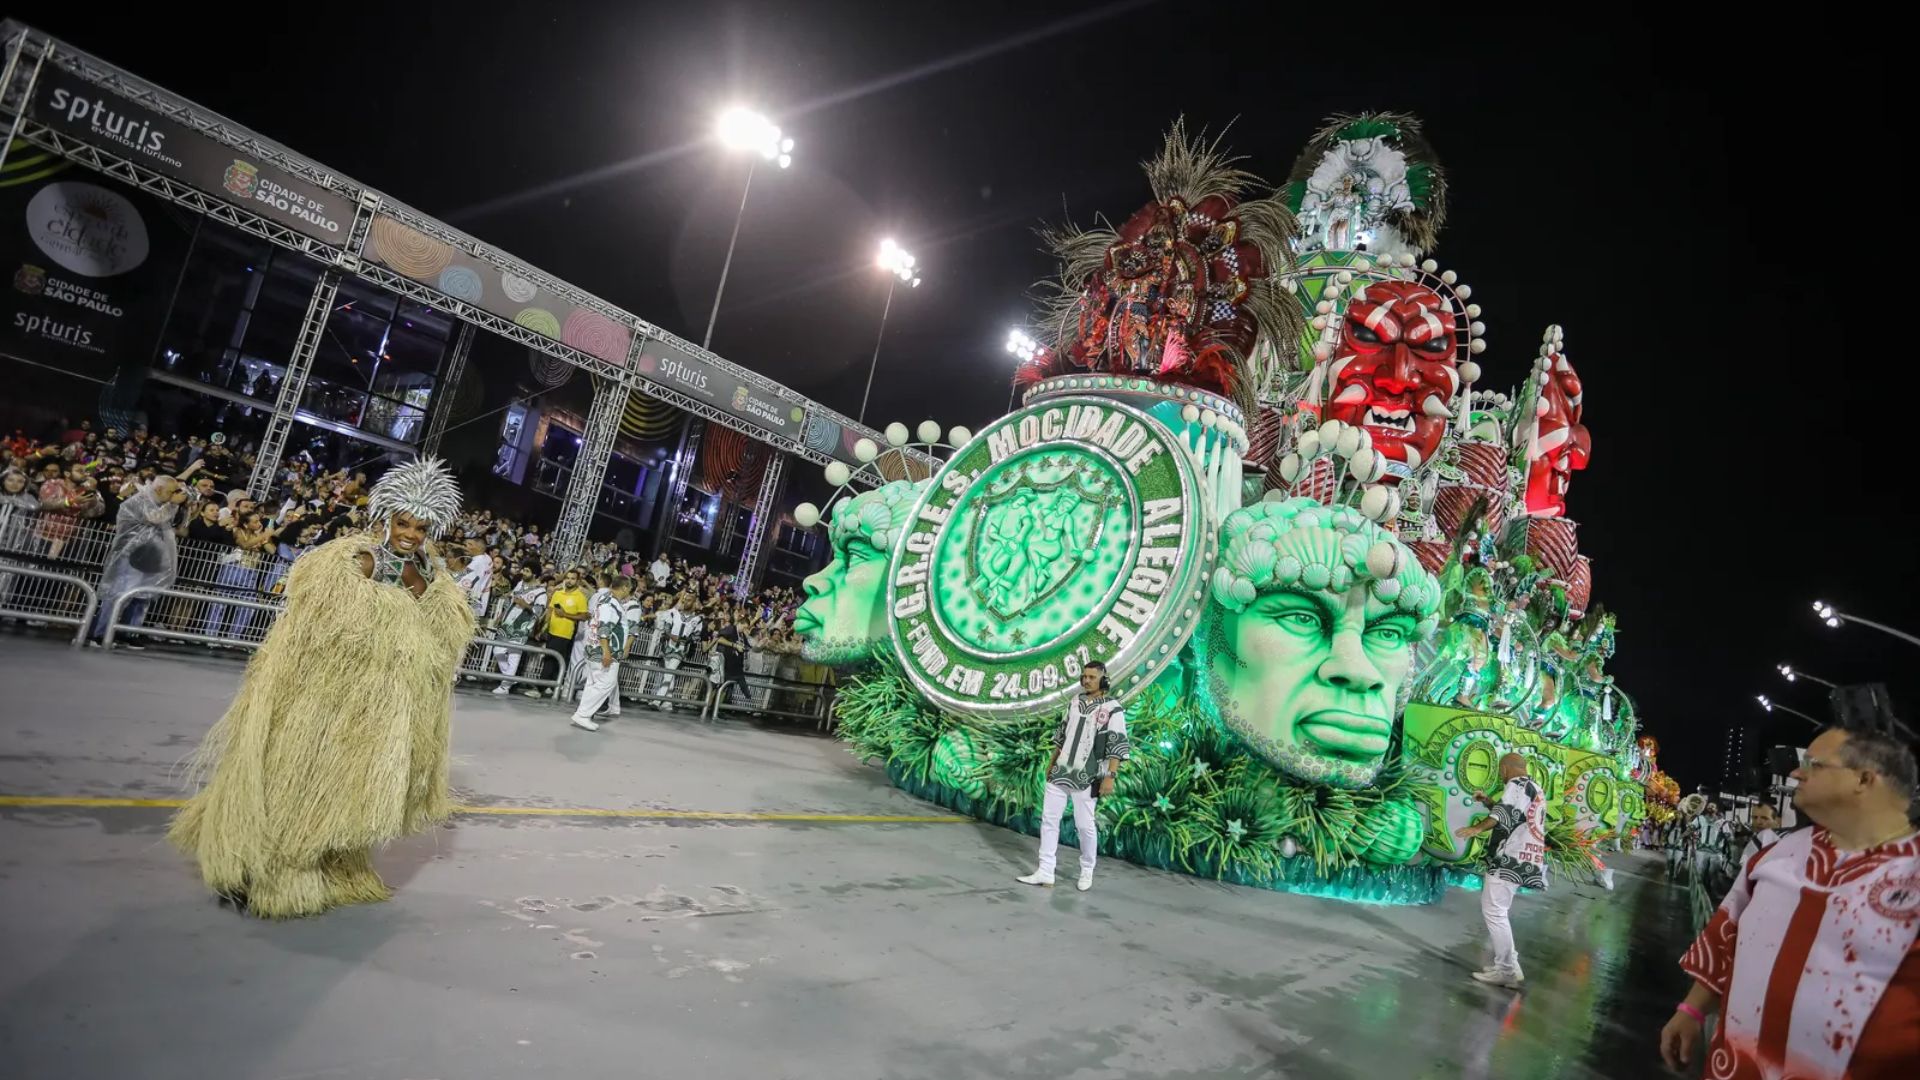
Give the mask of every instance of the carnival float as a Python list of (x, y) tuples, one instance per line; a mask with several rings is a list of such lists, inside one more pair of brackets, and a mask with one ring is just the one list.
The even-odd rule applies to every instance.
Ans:
[(1036, 319), (1041, 346), (1016, 375), (1022, 407), (975, 432), (927, 422), (855, 448), (862, 467), (828, 466), (835, 500), (797, 510), (801, 525), (826, 524), (833, 560), (811, 579), (796, 623), (812, 658), (846, 670), (836, 704), (840, 737), (905, 791), (985, 821), (1035, 833), (1053, 730), (1086, 660), (1103, 660), (1126, 707), (1134, 756), (1100, 806), (1102, 855), (1242, 884), (1381, 903), (1431, 903), (1450, 884), (1473, 884), (1478, 841), (1456, 840), (1508, 751), (1521, 753), (1549, 797), (1549, 847), (1562, 874), (1590, 875), (1595, 844), (1619, 838), (1665, 798), (1651, 739), (1638, 739), (1635, 703), (1606, 673), (1617, 626), (1598, 603), (1565, 496), (1590, 454), (1581, 383), (1559, 326), (1548, 328), (1521, 384), (1500, 392), (1480, 388), (1485, 327), (1470, 287), (1428, 257), (1446, 217), (1446, 174), (1411, 116), (1337, 116), (1312, 139), (1284, 185), (1268, 192), (1220, 146), (1176, 123), (1145, 170), (1152, 199), (1115, 227), (1061, 228), (1044, 234), (1061, 267)]

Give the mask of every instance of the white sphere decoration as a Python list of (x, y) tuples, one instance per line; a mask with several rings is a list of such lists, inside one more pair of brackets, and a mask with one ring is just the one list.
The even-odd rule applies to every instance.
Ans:
[(1391, 494), (1385, 486), (1375, 485), (1366, 488), (1362, 495), (1360, 509), (1363, 516), (1372, 521), (1379, 522), (1386, 520), (1387, 511), (1390, 507)]
[(1342, 271), (1337, 275), (1337, 279), (1342, 285), (1351, 282), (1354, 278), (1353, 272), (1349, 271)]
[(1321, 300), (1316, 305), (1316, 313), (1325, 314), (1332, 312), (1335, 306), (1332, 300)]
[(1466, 361), (1458, 364), (1458, 372), (1464, 383), (1473, 383), (1478, 381), (1482, 373), (1480, 366), (1472, 361)]
[(1399, 548), (1393, 543), (1382, 541), (1370, 546), (1366, 556), (1366, 564), (1371, 575), (1375, 578), (1381, 580), (1397, 577), (1402, 567), (1402, 561)]
[(1486, 347), (1486, 340), (1483, 338), (1476, 338), (1471, 341), (1469, 346), (1470, 352), (1477, 354), (1484, 351)]
[(1292, 277), (1282, 278), (1280, 283), (1282, 288), (1287, 292), (1291, 294), (1297, 292), (1297, 283)]
[(1199, 408), (1195, 405), (1191, 404), (1186, 404), (1181, 411), (1182, 420), (1189, 424), (1197, 422), (1199, 418), (1200, 412)]
[(898, 422), (893, 422), (886, 427), (884, 434), (887, 441), (891, 446), (898, 447), (906, 446), (911, 434), (905, 424)]
[(1278, 470), (1283, 482), (1292, 483), (1297, 479), (1301, 471), (1303, 463), (1301, 457), (1298, 453), (1289, 453), (1280, 460)]
[(803, 528), (812, 528), (820, 522), (820, 511), (818, 507), (810, 502), (802, 502), (794, 508), (793, 515), (795, 522)]
[(1317, 430), (1320, 443), (1330, 451), (1336, 448), (1342, 432), (1346, 425), (1340, 421), (1336, 420), (1328, 420), (1321, 424)]
[(1437, 260), (1428, 259), (1421, 262), (1421, 267), (1422, 271), (1430, 274), (1435, 272), (1438, 268)]
[(1327, 342), (1322, 341), (1315, 344), (1313, 348), (1313, 354), (1316, 360), (1323, 363), (1330, 359), (1332, 350), (1331, 345)]
[(962, 426), (955, 426), (948, 432), (948, 442), (955, 447), (962, 447), (972, 441), (973, 435), (969, 428)]
[(924, 443), (935, 443), (939, 441), (942, 430), (940, 425), (936, 422), (931, 420), (924, 420), (918, 426), (916, 432), (920, 441)]
[(862, 437), (854, 445), (854, 456), (862, 463), (871, 463), (877, 456), (879, 451), (876, 443), (870, 439)]
[(1482, 313), (1482, 309), (1480, 305), (1476, 304), (1469, 304), (1466, 308), (1466, 312), (1470, 318), (1479, 318)]
[(1359, 428), (1343, 424), (1335, 449), (1340, 456), (1350, 458), (1360, 450), (1362, 445), (1363, 432)]
[(1220, 423), (1220, 415), (1211, 409), (1201, 411), (1200, 421), (1203, 428), (1208, 429), (1213, 429)]
[(1316, 330), (1322, 330), (1327, 326), (1328, 318), (1326, 314), (1315, 315), (1311, 321), (1312, 328)]
[(1473, 321), (1470, 325), (1469, 329), (1471, 334), (1475, 336), (1485, 335), (1486, 327), (1483, 321)]
[(1456, 289), (1456, 295), (1463, 300), (1469, 299), (1472, 294), (1472, 290), (1471, 286), (1462, 284)]
[(1403, 505), (1403, 500), (1397, 489), (1389, 489), (1390, 501), (1385, 520), (1391, 520), (1398, 517)]
[(1452, 270), (1447, 270), (1441, 274), (1441, 278), (1444, 283), (1451, 285), (1457, 281), (1457, 273)]
[(1349, 458), (1349, 474), (1356, 480), (1363, 483), (1370, 481), (1375, 478), (1374, 470), (1378, 455), (1370, 448), (1363, 448), (1355, 451)]
[(1413, 267), (1416, 261), (1415, 256), (1411, 253), (1403, 253), (1399, 255), (1398, 260), (1401, 266), (1409, 268)]
[(850, 479), (851, 471), (846, 462), (834, 461), (826, 465), (824, 471), (825, 478), (828, 483), (836, 487), (847, 484)]
[(1290, 836), (1282, 838), (1278, 846), (1281, 855), (1285, 858), (1291, 859), (1297, 855), (1299, 849), (1296, 841)]
[(1263, 503), (1277, 503), (1282, 502), (1291, 497), (1289, 493), (1283, 489), (1275, 488), (1264, 493), (1260, 501)]
[(1317, 431), (1308, 431), (1299, 437), (1296, 443), (1296, 449), (1299, 456), (1306, 459), (1311, 459), (1320, 455), (1322, 441)]

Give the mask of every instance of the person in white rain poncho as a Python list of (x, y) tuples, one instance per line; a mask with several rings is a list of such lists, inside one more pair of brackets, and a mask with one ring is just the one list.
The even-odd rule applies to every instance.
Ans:
[[(122, 596), (140, 587), (170, 587), (177, 577), (178, 547), (173, 525), (178, 507), (186, 501), (185, 480), (201, 466), (197, 460), (178, 477), (161, 476), (143, 485), (119, 506), (115, 533), (107, 552), (98, 589), (98, 610), (88, 635), (97, 647), (113, 619), (114, 608)], [(128, 600), (120, 619), (125, 626), (141, 625), (150, 599), (144, 594)]]

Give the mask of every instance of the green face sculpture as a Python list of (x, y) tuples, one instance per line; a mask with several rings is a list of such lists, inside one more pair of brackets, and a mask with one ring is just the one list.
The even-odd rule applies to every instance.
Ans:
[(802, 638), (805, 659), (839, 668), (867, 662), (888, 637), (885, 602), (888, 564), (899, 525), (905, 522), (926, 482), (895, 481), (834, 504), (828, 529), (833, 555), (827, 566), (802, 582), (808, 597), (795, 614), (794, 629)]
[(1222, 527), (1223, 559), (1214, 577), (1210, 626), (1201, 647), (1205, 661), (1204, 691), (1225, 723), (1270, 764), (1302, 779), (1348, 789), (1371, 784), (1383, 766), (1416, 642), (1432, 634), (1440, 593), (1438, 583), (1395, 538), (1351, 509), (1322, 507), (1312, 499), (1297, 498), (1236, 510)]

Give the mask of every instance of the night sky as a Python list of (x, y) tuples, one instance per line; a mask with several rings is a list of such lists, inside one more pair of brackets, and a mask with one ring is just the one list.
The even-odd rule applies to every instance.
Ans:
[(1583, 382), (1595, 453), (1568, 500), (1595, 568), (1595, 599), (1620, 615), (1620, 652), (1612, 666), (1684, 788), (1718, 779), (1729, 725), (1758, 725), (1757, 742), (1805, 741), (1802, 721), (1758, 711), (1756, 692), (1819, 715), (1817, 687), (1785, 685), (1772, 666), (1784, 659), (1836, 680), (1889, 679), (1903, 709), (1913, 696), (1920, 650), (1861, 627), (1829, 631), (1809, 611), (1812, 599), (1918, 631), (1907, 424), (1901, 393), (1910, 358), (1853, 365), (1846, 340), (1900, 291), (1870, 288), (1860, 270), (1898, 256), (1857, 242), (1899, 244), (1906, 196), (1889, 155), (1872, 59), (1827, 27), (1684, 25), (1610, 6), (1604, 18), (1529, 23), (1418, 5), (1400, 22), (1377, 7), (1278, 22), (1275, 5), (773, 5), (568, 3), (557, 17), (518, 3), (360, 8), (277, 9), (271, 28), (244, 5), (190, 29), (150, 14), (103, 19), (86, 6), (45, 6), (35, 24), (696, 341), (703, 331), (745, 168), (706, 139), (716, 111), (736, 101), (767, 109), (798, 143), (791, 171), (758, 170), (713, 347), (851, 416), (858, 408), (888, 279), (871, 262), (878, 239), (890, 234), (921, 259), (926, 284), (895, 297), (868, 419), (978, 424), (1004, 411), (1012, 359), (1000, 348), (1033, 283), (1051, 271), (1031, 232), (1042, 221), (1123, 218), (1149, 197), (1138, 167), (1175, 115), (1217, 131), (1262, 175), (1277, 181), (1326, 113), (1390, 108), (1420, 114), (1451, 178), (1452, 211), (1435, 256), (1473, 286), (1490, 328), (1484, 387), (1520, 382), (1546, 324), (1560, 322)]

